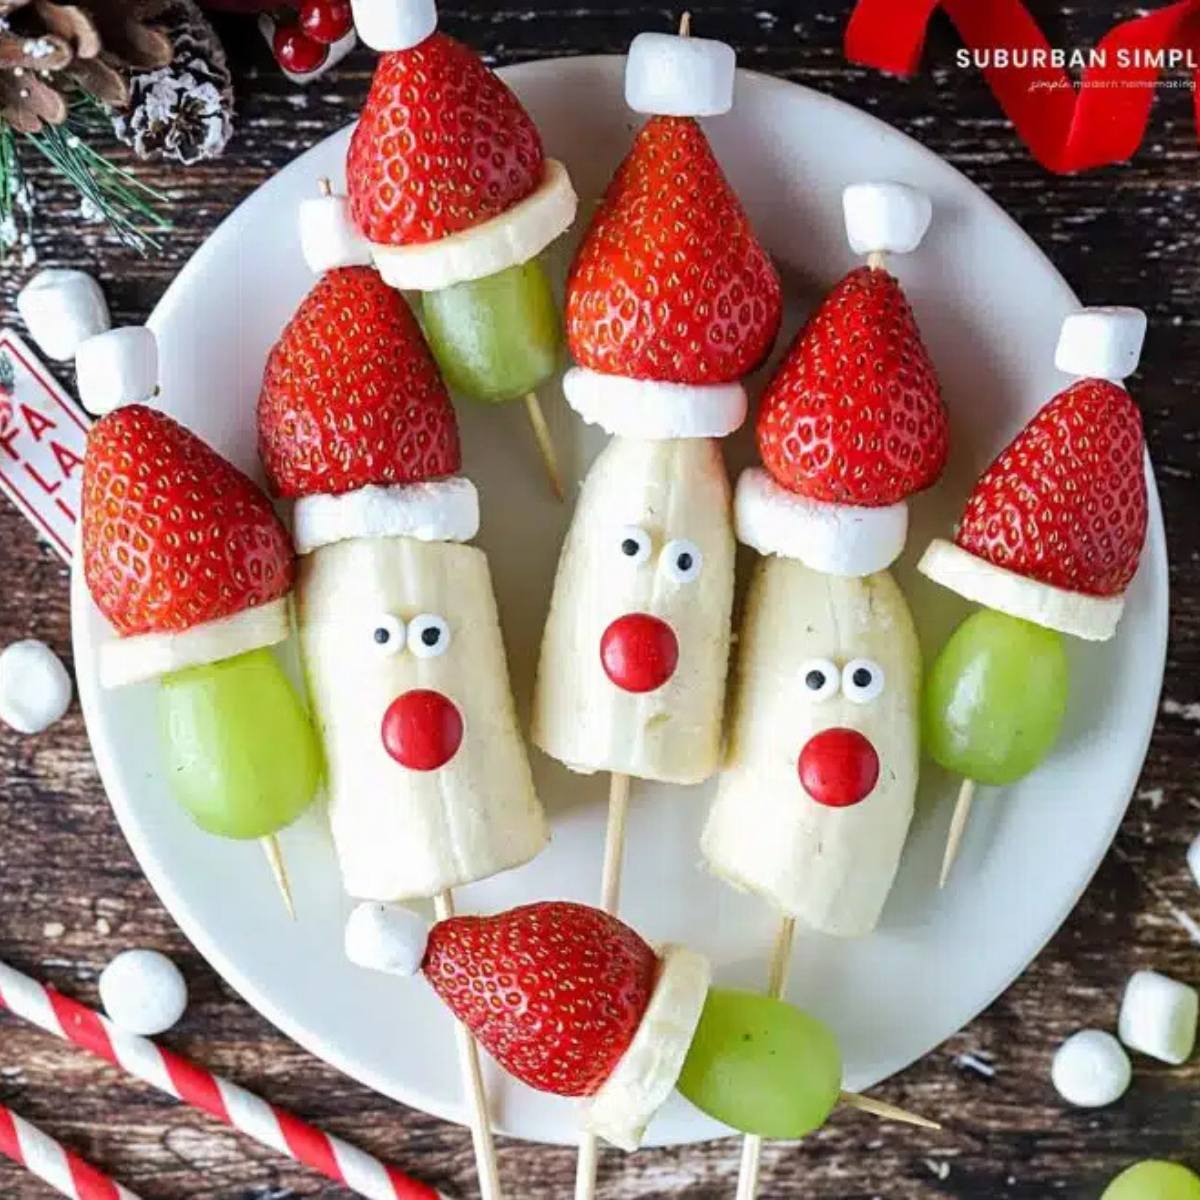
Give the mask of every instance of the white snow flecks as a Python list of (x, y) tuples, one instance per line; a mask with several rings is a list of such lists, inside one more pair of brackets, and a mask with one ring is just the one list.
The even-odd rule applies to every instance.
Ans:
[(1167, 800), (1163, 788), (1148, 788), (1140, 790), (1137, 794), (1137, 799), (1149, 802), (1152, 810), (1157, 812)]
[(962, 1069), (972, 1071), (988, 1079), (994, 1078), (996, 1074), (996, 1068), (989, 1054), (965, 1052), (955, 1056), (954, 1064)]
[(1200, 722), (1200, 702), (1183, 703), (1166, 697), (1161, 703), (1161, 712), (1165, 715), (1178, 716), (1185, 720), (1193, 722)]
[(950, 1164), (944, 1160), (940, 1161), (926, 1157), (923, 1161), (925, 1165), (936, 1178), (942, 1181), (947, 1180), (950, 1174)]

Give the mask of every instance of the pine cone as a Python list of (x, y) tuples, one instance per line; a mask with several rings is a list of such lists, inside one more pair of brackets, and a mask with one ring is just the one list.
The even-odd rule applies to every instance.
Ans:
[(114, 133), (142, 159), (170, 159), (186, 165), (221, 155), (233, 131), (233, 82), (220, 41), (195, 0), (169, 0), (159, 19), (174, 47), (174, 58), (168, 66), (131, 73), (129, 106), (114, 117)]
[(61, 124), (67, 118), (69, 94), (76, 86), (111, 107), (125, 107), (130, 99), (128, 73), (134, 69), (152, 69), (170, 64), (173, 53), (171, 39), (156, 20), (170, 0), (86, 0), (78, 4), (41, 0), (0, 0), (0, 117), (19, 132), (39, 133), (45, 124)]

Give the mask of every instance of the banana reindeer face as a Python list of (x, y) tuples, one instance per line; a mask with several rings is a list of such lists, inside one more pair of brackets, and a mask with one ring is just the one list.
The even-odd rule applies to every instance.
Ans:
[(911, 615), (891, 576), (885, 571), (859, 580), (819, 574), (790, 559), (774, 558), (761, 562), (748, 595), (728, 760), (701, 843), (713, 870), (738, 884), (768, 896), (782, 909), (827, 932), (856, 936), (874, 928), (893, 880), (912, 814), (917, 779), (919, 652)]
[(484, 554), (474, 547), (401, 538), (363, 538), (327, 545), (301, 560), (299, 598), (301, 642), (312, 701), (326, 749), (331, 821), (348, 892), (367, 899), (397, 899), (429, 895), (526, 861), (544, 844), (545, 831), (514, 713), (490, 576)]
[(642, 441), (614, 438), (588, 473), (561, 556), (544, 636), (534, 706), (533, 740), (550, 754), (578, 771), (613, 770), (645, 778), (687, 783), (706, 778), (715, 768), (719, 751), (732, 598), (734, 550), (728, 481), (717, 443), (708, 440)]

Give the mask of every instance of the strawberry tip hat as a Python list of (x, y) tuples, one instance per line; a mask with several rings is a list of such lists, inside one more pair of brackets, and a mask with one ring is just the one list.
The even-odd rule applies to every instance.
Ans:
[[(327, 270), (300, 306), (269, 354), (258, 404), (259, 454), (272, 488), (281, 497), (294, 499), (293, 532), (297, 552), (302, 555), (333, 542), (360, 537), (409, 537), (424, 541), (470, 541), (479, 530), (479, 495), (470, 480), (457, 474), (462, 461), (457, 423), (450, 396), (408, 303), (369, 267), (350, 266)], [(339, 341), (340, 361), (330, 364), (332, 329), (348, 310), (354, 314), (353, 336)]]
[(338, 198), (357, 233), (358, 253), (368, 252), (388, 284), (401, 290), (431, 291), (491, 275), (530, 260), (571, 226), (578, 200), (563, 164), (545, 156), (538, 130), (514, 93), (469, 48), (438, 31), (434, 0), (352, 0), (356, 27), (362, 40), (382, 53), (346, 159), (348, 198)]
[(1141, 415), (1122, 382), (1137, 369), (1147, 323), (1145, 313), (1132, 307), (1090, 307), (1068, 315), (1063, 321), (1055, 355), (1057, 369), (1076, 376), (1076, 381), (1052, 398), (988, 467), (969, 496), (953, 542), (935, 538), (917, 566), (922, 573), (967, 599), (1085, 640), (1108, 640), (1115, 631), (1124, 606), (1124, 593), (1137, 568), (1146, 533), (1148, 508)]
[(763, 395), (757, 421), (758, 442), (764, 465), (743, 471), (735, 491), (735, 523), (738, 539), (761, 553), (793, 558), (813, 569), (834, 575), (862, 577), (887, 568), (903, 550), (908, 529), (907, 497), (937, 481), (948, 450), (947, 421), (935, 373), (900, 285), (881, 264), (885, 253), (911, 253), (920, 243), (931, 220), (931, 202), (925, 193), (897, 181), (852, 184), (842, 193), (845, 225), (852, 250), (869, 256), (867, 265), (849, 272), (810, 316)]
[[(650, 117), (613, 179), (572, 266), (567, 288), (566, 335), (576, 363), (563, 377), (564, 396), (581, 417), (614, 435), (649, 440), (722, 437), (742, 426), (748, 408), (741, 377), (759, 365), (772, 347), (781, 314), (781, 290), (777, 273), (753, 232), (696, 119), (729, 112), (734, 100), (736, 53), (724, 42), (681, 34), (641, 33), (631, 43), (625, 69), (625, 99), (630, 108)], [(686, 174), (690, 185), (682, 195), (676, 179)]]
[(85, 581), (94, 603), (117, 635), (99, 646), (99, 671), (102, 687), (111, 688), (152, 679), (168, 672), (218, 661), (284, 641), (289, 635), (288, 597), (294, 578), (294, 547), (263, 490), (197, 436), (158, 409), (130, 401), (101, 417), (89, 432), (82, 487), (81, 556)]
[[(402, 905), (372, 902), (357, 905), (346, 925), (346, 955), (357, 965), (402, 976), (424, 975), (437, 994), (508, 1073), (539, 1090), (583, 1098), (582, 1127), (623, 1150), (636, 1150), (652, 1117), (667, 1100), (681, 1073), (707, 997), (712, 970), (706, 957), (673, 943), (654, 949), (631, 928), (602, 910), (570, 901), (542, 901), (484, 917), (453, 917), (434, 924)], [(525, 991), (526, 1000), (513, 1004), (512, 992)], [(503, 994), (496, 993), (498, 979), (506, 979)], [(565, 1006), (563, 996), (577, 997)]]

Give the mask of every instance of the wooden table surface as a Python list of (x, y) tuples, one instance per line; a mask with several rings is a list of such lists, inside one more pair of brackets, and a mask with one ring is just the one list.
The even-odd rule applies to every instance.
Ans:
[[(766, 1151), (761, 1198), (1093, 1198), (1124, 1163), (1156, 1154), (1200, 1162), (1200, 1063), (1174, 1070), (1137, 1059), (1135, 1086), (1122, 1104), (1100, 1113), (1065, 1109), (1048, 1084), (1049, 1057), (1061, 1039), (1079, 1026), (1113, 1027), (1120, 990), (1131, 969), (1150, 966), (1200, 984), (1200, 896), (1185, 867), (1186, 844), (1200, 828), (1200, 784), (1195, 773), (1200, 733), (1200, 529), (1197, 524), (1197, 443), (1200, 435), (1200, 161), (1188, 92), (1162, 91), (1145, 146), (1132, 163), (1070, 178), (1050, 176), (1030, 160), (975, 72), (953, 67), (954, 34), (937, 20), (921, 77), (906, 83), (846, 65), (839, 46), (849, 0), (797, 3), (698, 0), (696, 28), (736, 45), (742, 65), (786, 77), (864, 107), (919, 139), (982, 185), (1036, 240), (1079, 293), (1095, 302), (1139, 305), (1150, 315), (1151, 333), (1137, 386), (1167, 519), (1172, 589), (1171, 643), (1159, 721), (1141, 781), (1117, 840), (1082, 902), (1042, 956), (988, 1012), (879, 1092), (892, 1101), (944, 1117), (948, 1130), (938, 1138), (844, 1114), (803, 1145), (775, 1144)], [(476, 1195), (469, 1139), (464, 1131), (385, 1101), (299, 1050), (233, 994), (189, 945), (147, 885), (109, 810), (94, 767), (78, 708), (42, 737), (23, 739), (0, 727), (0, 958), (34, 971), (87, 1002), (96, 1000), (96, 975), (113, 953), (132, 944), (158, 946), (181, 963), (191, 985), (192, 1006), (169, 1043), (278, 1102), (408, 1167), (457, 1198)], [(372, 56), (361, 50), (307, 92), (296, 91), (276, 72), (249, 22), (222, 23), (238, 79), (239, 131), (222, 161), (186, 169), (139, 168), (140, 176), (169, 191), (178, 228), (164, 256), (142, 261), (78, 219), (78, 200), (42, 169), (32, 175), (40, 201), (40, 262), (88, 268), (102, 279), (118, 322), (143, 320), (176, 272), (229, 209), (303, 149), (351, 120), (367, 89)], [(6, 1017), (0, 1019), (0, 1097), (151, 1200), (315, 1197), (330, 1200), (345, 1193)], [(668, 28), (671, 10), (587, 0), (581, 6), (540, 3), (534, 12), (483, 4), (443, 7), (443, 26), (501, 62), (587, 52), (621, 53), (638, 28)], [(0, 643), (35, 635), (70, 655), (67, 573), (11, 506), (0, 504)], [(736, 1174), (736, 1144), (726, 1139), (701, 1146), (604, 1157), (601, 1197), (729, 1197)], [(569, 1195), (574, 1153), (504, 1140), (498, 1149), (510, 1197), (557, 1200)], [(1031, 4), (1055, 45), (1090, 45), (1129, 7), (1060, 5), (1043, 0)], [(0, 1195), (24, 1200), (48, 1194), (9, 1165), (0, 1162)], [(17, 323), (12, 301), (24, 273), (0, 268), (6, 324)]]

